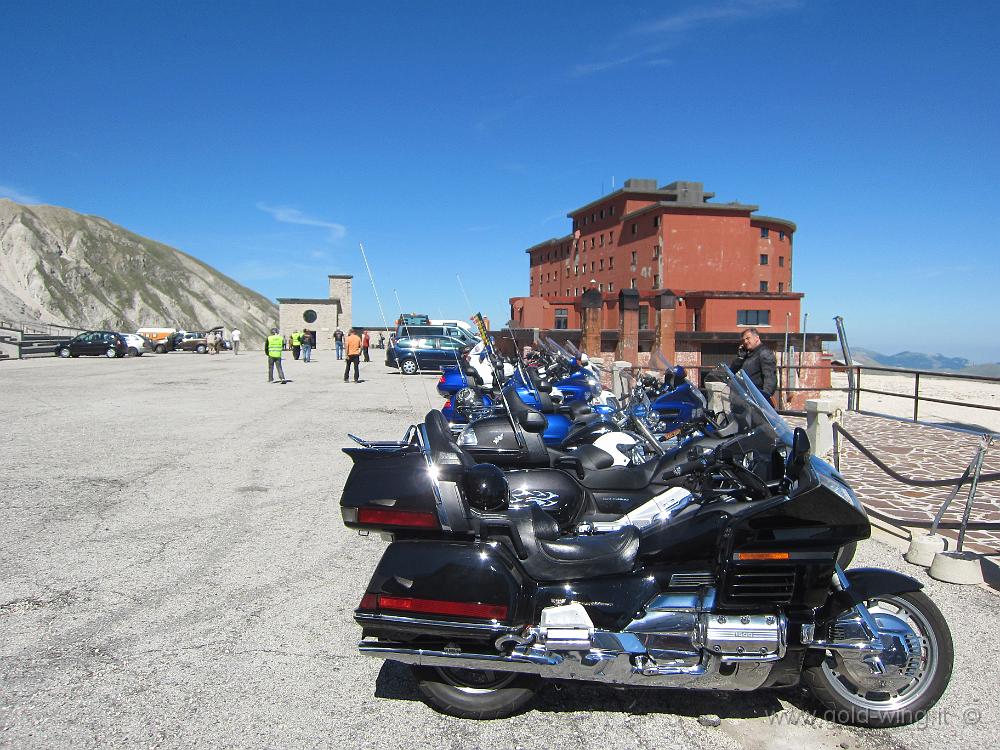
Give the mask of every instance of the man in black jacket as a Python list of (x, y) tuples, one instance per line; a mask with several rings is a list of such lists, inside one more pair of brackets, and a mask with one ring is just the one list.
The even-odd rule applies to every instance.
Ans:
[(767, 347), (762, 344), (757, 328), (748, 328), (743, 332), (737, 358), (731, 363), (730, 367), (735, 373), (742, 369), (768, 400), (774, 405), (773, 395), (777, 387), (776, 359), (774, 353)]

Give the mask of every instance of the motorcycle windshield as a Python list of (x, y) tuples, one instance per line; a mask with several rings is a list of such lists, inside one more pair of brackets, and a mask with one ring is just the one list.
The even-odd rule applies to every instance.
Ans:
[(782, 442), (790, 448), (792, 446), (793, 430), (771, 405), (767, 399), (742, 370), (735, 375), (725, 364), (721, 364), (712, 372), (713, 380), (724, 382), (729, 388), (729, 418), (737, 423), (742, 431), (760, 428)]

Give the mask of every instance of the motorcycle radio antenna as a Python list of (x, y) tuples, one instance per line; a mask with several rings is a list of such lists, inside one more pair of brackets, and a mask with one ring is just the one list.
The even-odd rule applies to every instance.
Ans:
[[(383, 325), (387, 333), (389, 330), (383, 307), (374, 278), (363, 243), (359, 243), (361, 252), (367, 273), (368, 274)], [(407, 399), (408, 406), (413, 410), (414, 406), (404, 377), (403, 382), (403, 389)], [(403, 375), (400, 363), (397, 357), (397, 366), (401, 376)]]
[[(422, 378), (420, 381), (429, 408), (433, 409), (433, 404), (427, 390), (426, 383)], [(395, 297), (400, 316), (401, 321), (404, 319), (404, 315), (401, 303), (399, 297), (398, 292), (394, 287), (393, 292)], [(419, 362), (414, 354), (414, 360), (417, 367), (417, 372), (415, 373), (419, 376)], [(397, 365), (402, 373), (401, 365), (398, 360), (398, 355), (397, 357)], [(409, 336), (409, 328), (406, 326), (407, 334)]]

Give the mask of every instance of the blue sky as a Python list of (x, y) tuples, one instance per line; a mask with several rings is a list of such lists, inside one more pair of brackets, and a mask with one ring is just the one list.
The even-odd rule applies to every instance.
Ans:
[(508, 317), (507, 297), (528, 293), (526, 246), (568, 232), (567, 213), (631, 177), (703, 181), (719, 201), (740, 200), (797, 223), (794, 284), (804, 292), (810, 330), (833, 330), (832, 316), (844, 315), (852, 343), (890, 353), (909, 349), (1000, 361), (997, 327), (998, 105), (997, 5), (989, 3), (853, 2), (770, 0), (533, 3), (97, 2), (7, 3), (0, 124), (0, 195), (94, 213), (197, 256), (267, 296), (325, 296), (326, 273), (354, 273), (356, 322), (375, 323), (379, 316), (358, 247), (364, 241), (389, 318), (396, 313), (395, 289), (403, 308), (454, 318), (469, 313), (455, 274), (460, 273), (473, 304), (500, 323)]

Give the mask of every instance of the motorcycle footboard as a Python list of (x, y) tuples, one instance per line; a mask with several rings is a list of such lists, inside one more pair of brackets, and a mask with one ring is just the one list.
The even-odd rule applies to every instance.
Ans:
[(479, 543), (430, 540), (400, 540), (389, 545), (370, 581), (360, 606), (354, 611), (355, 620), (363, 627), (363, 636), (389, 642), (411, 642), (417, 640), (492, 641), (500, 635), (520, 629), (530, 616), (530, 590), (534, 584), (524, 577), (504, 548)]

